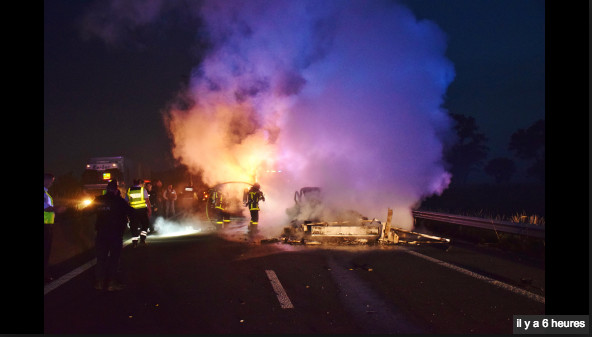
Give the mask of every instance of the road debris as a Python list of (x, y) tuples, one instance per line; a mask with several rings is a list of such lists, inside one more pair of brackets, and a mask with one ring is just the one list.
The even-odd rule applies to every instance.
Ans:
[(444, 245), (447, 249), (452, 241), (449, 239), (403, 229), (392, 225), (393, 210), (389, 208), (386, 223), (383, 223), (377, 219), (369, 219), (360, 216), (359, 220), (355, 221), (351, 220), (345, 221), (306, 221), (294, 222), (288, 227), (284, 228), (284, 232), (278, 240), (268, 240), (271, 242), (282, 242), (288, 244), (319, 245), (324, 244), (353, 245), (368, 245), (372, 244), (395, 245), (410, 245), (431, 244)]

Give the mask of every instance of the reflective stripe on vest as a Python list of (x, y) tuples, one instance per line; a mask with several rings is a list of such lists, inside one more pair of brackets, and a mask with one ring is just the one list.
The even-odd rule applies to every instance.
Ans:
[[(53, 224), (55, 219), (55, 212), (48, 212), (44, 211), (44, 224)], [(53, 200), (51, 196), (45, 191), (44, 192), (50, 200), (52, 205), (53, 205)]]
[(144, 208), (148, 207), (144, 198), (144, 189), (143, 187), (135, 188), (137, 187), (133, 187), (129, 189), (128, 190), (127, 194), (130, 206), (137, 209)]
[(251, 210), (260, 210), (258, 206), (259, 199), (259, 193), (257, 192), (249, 192), (249, 197), (250, 203), (249, 201), (250, 209)]
[(214, 192), (214, 200), (215, 208), (223, 210), (224, 208), (222, 206), (222, 195), (217, 192)]

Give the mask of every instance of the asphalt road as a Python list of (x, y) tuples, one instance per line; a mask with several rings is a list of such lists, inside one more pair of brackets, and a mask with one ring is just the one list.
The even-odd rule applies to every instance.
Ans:
[(511, 334), (513, 315), (544, 314), (545, 268), (502, 255), (494, 255), (454, 245), (447, 250), (432, 246), (330, 245), (292, 245), (284, 243), (264, 243), (247, 239), (245, 225), (233, 224), (233, 232), (202, 232), (173, 237), (148, 236), (148, 246), (133, 248), (129, 245), (124, 248), (120, 276), (126, 288), (117, 292), (98, 291), (94, 289), (94, 266), (90, 267), (44, 295), (44, 333), (102, 334), (112, 333), (167, 334), (179, 333), (202, 334), (250, 334), (255, 333), (338, 334), (387, 333), (470, 333)]

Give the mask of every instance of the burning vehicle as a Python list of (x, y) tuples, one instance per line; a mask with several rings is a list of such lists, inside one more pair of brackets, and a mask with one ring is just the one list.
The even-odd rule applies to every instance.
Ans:
[[(294, 206), (286, 210), (287, 215), (291, 218), (290, 226), (284, 229), (284, 236), (286, 241), (297, 242), (315, 241), (319, 240), (326, 241), (341, 241), (345, 240), (361, 242), (375, 241), (379, 238), (383, 227), (382, 223), (376, 219), (370, 220), (354, 210), (339, 213), (326, 207), (323, 202), (322, 192), (320, 187), (304, 187), (294, 193)], [(324, 220), (332, 217), (332, 221)]]
[[(323, 242), (342, 243), (361, 243), (416, 244), (425, 243), (450, 244), (450, 239), (419, 233), (392, 226), (393, 209), (388, 209), (386, 224), (375, 218), (370, 219), (353, 210), (339, 213), (327, 209), (323, 203), (321, 188), (317, 187), (304, 187), (294, 193), (294, 206), (285, 211), (291, 219), (290, 225), (284, 229), (283, 238), (285, 243), (319, 244)], [(333, 221), (326, 221), (328, 215)]]

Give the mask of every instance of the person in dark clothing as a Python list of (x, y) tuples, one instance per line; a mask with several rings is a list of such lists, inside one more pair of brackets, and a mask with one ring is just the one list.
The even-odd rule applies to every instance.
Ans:
[(248, 192), (246, 206), (249, 207), (250, 212), (251, 216), (251, 219), (249, 227), (252, 231), (257, 232), (257, 228), (259, 220), (259, 210), (260, 212), (259, 203), (261, 201), (265, 201), (265, 197), (260, 189), (260, 183), (255, 183)]
[(146, 183), (145, 186), (146, 190), (148, 194), (148, 200), (150, 201), (151, 215), (149, 219), (149, 224), (148, 231), (149, 229), (149, 234), (154, 234), (155, 232), (155, 225), (154, 227), (156, 211), (157, 212), (158, 211), (157, 206), (157, 196), (155, 192), (152, 183)]
[(162, 185), (162, 181), (158, 179), (154, 182), (154, 183), (152, 187), (152, 191), (150, 194), (150, 201), (153, 207), (153, 217), (162, 216), (163, 207)]
[(91, 205), (84, 210), (88, 213), (96, 213), (97, 217), (95, 227), (96, 233), (95, 244), (96, 256), (97, 260), (95, 270), (96, 281), (95, 282), (95, 289), (102, 290), (107, 286), (107, 291), (115, 291), (123, 289), (123, 285), (116, 280), (116, 276), (123, 247), (123, 235), (127, 227), (128, 220), (134, 216), (134, 209), (118, 194), (117, 181), (113, 180), (108, 183), (106, 193), (96, 197)]

